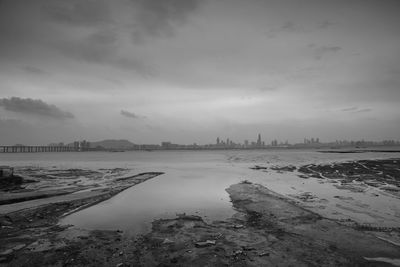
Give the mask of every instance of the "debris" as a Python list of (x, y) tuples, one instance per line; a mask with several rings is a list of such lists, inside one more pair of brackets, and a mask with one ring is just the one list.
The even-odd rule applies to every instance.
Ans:
[(18, 244), (20, 245), (17, 245), (11, 249), (14, 251), (16, 251), (21, 249), (25, 247), (27, 245), (23, 244)]
[(240, 256), (241, 255), (246, 256), (246, 253), (242, 250), (237, 250), (233, 252), (233, 256)]
[(11, 249), (7, 249), (7, 250), (0, 252), (0, 256), (6, 256), (11, 254), (12, 252), (13, 254), (13, 250)]
[(264, 170), (269, 168), (261, 166), (258, 165), (254, 165), (256, 166), (249, 168), (255, 170), (259, 170), (263, 169)]
[(271, 254), (269, 252), (265, 251), (263, 252), (261, 252), (257, 255), (260, 257), (268, 256)]
[(167, 238), (166, 237), (162, 243), (163, 244), (171, 244), (175, 242)]
[(201, 221), (202, 221), (202, 218), (200, 216), (194, 215), (186, 215), (186, 213), (181, 213), (183, 214), (176, 214), (179, 219), (186, 220)]
[(216, 241), (214, 240), (208, 240), (204, 241), (195, 243), (195, 246), (199, 248), (211, 246), (216, 244)]

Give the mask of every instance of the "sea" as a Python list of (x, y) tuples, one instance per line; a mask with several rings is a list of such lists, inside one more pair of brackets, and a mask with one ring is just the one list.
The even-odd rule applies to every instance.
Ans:
[[(379, 152), (349, 153), (322, 153), (316, 149), (261, 149), (259, 150), (243, 150), (151, 151), (95, 152), (21, 153), (0, 153), (0, 165), (7, 165), (15, 167), (34, 167), (68, 169), (72, 168), (94, 170), (109, 168), (120, 168), (129, 169), (129, 173), (123, 176), (133, 175), (144, 172), (163, 172), (163, 174), (132, 187), (105, 201), (62, 218), (59, 224), (72, 225), (78, 228), (120, 230), (129, 235), (144, 234), (151, 230), (151, 221), (162, 218), (171, 218), (183, 213), (202, 216), (206, 222), (231, 218), (236, 212), (225, 189), (231, 185), (245, 180), (262, 185), (297, 202), (302, 205), (329, 218), (340, 220), (350, 219), (360, 223), (392, 227), (400, 227), (400, 198), (371, 187), (361, 193), (336, 188), (331, 182), (317, 178), (301, 179), (296, 172), (282, 172), (270, 170), (254, 170), (250, 168), (256, 165), (267, 167), (292, 165), (297, 167), (307, 164), (326, 164), (368, 159), (400, 158), (400, 153)], [(313, 201), (305, 203), (298, 197), (305, 193), (314, 195)]]

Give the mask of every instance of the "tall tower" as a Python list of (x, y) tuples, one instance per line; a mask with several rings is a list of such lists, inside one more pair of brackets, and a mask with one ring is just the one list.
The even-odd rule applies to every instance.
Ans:
[(257, 146), (261, 146), (262, 142), (261, 139), (261, 135), (259, 134), (258, 133)]
[(220, 138), (218, 136), (216, 140), (218, 146), (220, 143)]

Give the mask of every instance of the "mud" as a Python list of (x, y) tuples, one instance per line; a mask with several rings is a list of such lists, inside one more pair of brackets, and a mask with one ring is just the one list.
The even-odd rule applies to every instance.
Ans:
[[(79, 193), (80, 187), (76, 187), (68, 193), (60, 195), (50, 194), (39, 200), (22, 201), (19, 197), (17, 203), (6, 205), (0, 205), (0, 266), (64, 266), (69, 265), (86, 266), (90, 263), (94, 266), (110, 266), (103, 258), (99, 259), (98, 254), (106, 258), (113, 255), (115, 251), (111, 251), (113, 246), (118, 246), (117, 240), (121, 240), (121, 231), (88, 231), (75, 229), (68, 226), (58, 226), (59, 219), (71, 213), (90, 206), (110, 198), (124, 190), (161, 174), (155, 173), (141, 173), (133, 176), (116, 178), (106, 186), (97, 191), (97, 183), (90, 186), (94, 189)], [(7, 192), (11, 200), (13, 195), (20, 193)], [(103, 246), (104, 241), (109, 246)], [(57, 192), (56, 188), (51, 190)]]
[(387, 192), (400, 196), (400, 159), (386, 159), (382, 160), (363, 160), (352, 162), (337, 163), (321, 165), (316, 165), (312, 164), (301, 166), (298, 170), (301, 178), (312, 177), (322, 179), (331, 179), (338, 183), (335, 187), (342, 189), (354, 190), (358, 192), (363, 192), (368, 186), (375, 187)]
[[(179, 214), (173, 219), (161, 219), (153, 222), (151, 232), (141, 236), (128, 236), (118, 229), (107, 231), (78, 229), (72, 226), (59, 226), (58, 222), (63, 216), (107, 199), (129, 187), (156, 176), (161, 173), (146, 173), (128, 177), (120, 177), (124, 170), (117, 170), (113, 173), (107, 169), (107, 174), (113, 174), (94, 183), (81, 183), (89, 187), (89, 191), (50, 197), (40, 200), (25, 201), (7, 205), (0, 205), (0, 266), (193, 266), (390, 266), (399, 266), (400, 244), (393, 241), (400, 236), (399, 228), (381, 228), (355, 223), (351, 220), (336, 220), (328, 219), (302, 206), (287, 197), (276, 193), (263, 186), (245, 180), (226, 189), (237, 214), (226, 220), (207, 223), (201, 217), (189, 214)], [(357, 170), (362, 164), (375, 171), (379, 164), (383, 172), (392, 173), (397, 171), (387, 171), (389, 163), (392, 169), (398, 161), (387, 160), (376, 163), (364, 162), (335, 168), (327, 167), (307, 166), (302, 174), (307, 176), (315, 171), (328, 180), (331, 169), (335, 170), (331, 177), (338, 177), (342, 180), (347, 178), (337, 173), (348, 171), (352, 168), (357, 167), (354, 171), (361, 175), (370, 172)], [(45, 178), (49, 180), (62, 178), (62, 183), (70, 174), (56, 171), (57, 175)], [(314, 195), (309, 191), (301, 196), (303, 201), (313, 201)], [(97, 173), (90, 173), (95, 177), (105, 172), (101, 170)], [(78, 180), (72, 174), (69, 179)], [(290, 168), (281, 171), (295, 171)]]

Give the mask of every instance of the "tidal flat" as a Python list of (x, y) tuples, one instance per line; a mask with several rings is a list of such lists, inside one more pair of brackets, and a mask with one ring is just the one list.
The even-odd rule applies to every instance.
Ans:
[[(130, 158), (118, 163), (101, 161), (84, 165), (77, 163), (60, 165), (55, 162), (14, 162), (17, 174), (27, 182), (2, 184), (0, 202), (0, 266), (400, 266), (400, 208), (399, 185), (400, 155), (392, 154), (332, 155), (316, 151), (280, 152), (226, 152), (210, 153), (201, 152), (154, 155), (158, 160), (154, 161), (152, 153), (138, 155), (134, 165), (128, 164)], [(145, 207), (145, 213), (138, 207)], [(152, 206), (151, 199), (156, 199)]]

